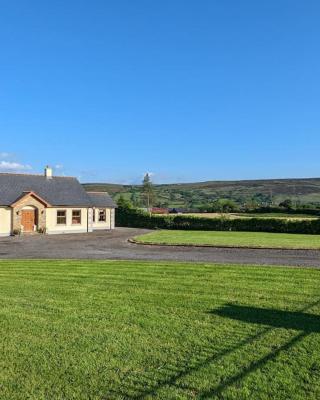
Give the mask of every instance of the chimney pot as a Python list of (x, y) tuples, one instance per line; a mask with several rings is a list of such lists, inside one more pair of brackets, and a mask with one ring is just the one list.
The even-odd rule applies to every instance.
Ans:
[(52, 168), (48, 166), (46, 166), (44, 172), (45, 177), (48, 179), (52, 179), (52, 174), (53, 176), (52, 169)]

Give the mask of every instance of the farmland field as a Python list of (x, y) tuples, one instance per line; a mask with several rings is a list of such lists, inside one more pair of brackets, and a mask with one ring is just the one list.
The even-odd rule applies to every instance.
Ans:
[(34, 261), (0, 261), (0, 332), (1, 336), (0, 357), (0, 398), (4, 400), (81, 399), (305, 399), (320, 399), (320, 305), (319, 270), (275, 267), (265, 267), (180, 263), (112, 261)]
[(278, 213), (186, 213), (182, 215), (187, 215), (191, 216), (209, 218), (221, 218), (221, 217), (234, 219), (237, 218), (271, 218), (297, 220), (316, 219), (320, 217), (306, 214), (300, 214)]
[(320, 235), (293, 234), (254, 232), (204, 231), (170, 230), (161, 230), (142, 235), (134, 238), (136, 242), (154, 244), (181, 245), (202, 245), (230, 247), (272, 248), (303, 249), (320, 249)]
[(232, 216), (243, 218), (241, 217), (254, 218), (271, 218), (290, 219), (299, 220), (312, 219), (316, 219), (320, 217), (312, 215), (304, 214), (300, 214), (280, 213), (233, 213)]

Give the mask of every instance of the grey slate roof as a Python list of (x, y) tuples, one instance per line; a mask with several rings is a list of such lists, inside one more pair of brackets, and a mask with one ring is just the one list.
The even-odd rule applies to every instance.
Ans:
[(87, 192), (91, 200), (93, 205), (96, 207), (107, 207), (116, 208), (117, 206), (116, 204), (107, 192)]
[(15, 202), (24, 192), (30, 191), (34, 192), (53, 206), (81, 206), (86, 207), (97, 206), (93, 203), (93, 199), (89, 196), (76, 178), (70, 177), (53, 177), (49, 179), (42, 175), (20, 174), (0, 173), (0, 205), (4, 206), (8, 206)]

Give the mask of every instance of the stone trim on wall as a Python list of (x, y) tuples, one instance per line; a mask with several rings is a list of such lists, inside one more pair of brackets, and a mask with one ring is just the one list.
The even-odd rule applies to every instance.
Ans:
[(36, 217), (37, 229), (46, 230), (46, 206), (35, 197), (31, 195), (24, 197), (12, 207), (12, 227), (13, 231), (23, 231), (21, 224), (21, 212), (23, 208), (29, 206), (34, 207), (36, 213)]

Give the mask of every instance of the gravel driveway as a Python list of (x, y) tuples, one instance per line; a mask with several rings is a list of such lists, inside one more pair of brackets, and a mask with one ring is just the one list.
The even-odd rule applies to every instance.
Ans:
[(128, 239), (137, 235), (149, 232), (150, 230), (126, 228), (118, 228), (113, 231), (98, 231), (88, 234), (42, 235), (0, 238), (0, 259), (28, 259), (32, 258), (49, 259), (124, 259), (147, 260), (165, 260), (203, 262), (280, 265), (315, 267), (320, 268), (320, 251), (312, 250), (280, 250), (213, 248), (203, 247), (158, 246), (140, 245), (129, 243)]

